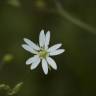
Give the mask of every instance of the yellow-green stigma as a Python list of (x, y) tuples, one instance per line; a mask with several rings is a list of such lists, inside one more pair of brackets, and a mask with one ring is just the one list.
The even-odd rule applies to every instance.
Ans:
[(48, 56), (48, 52), (46, 50), (42, 49), (42, 51), (41, 49), (39, 53), (38, 53), (40, 58), (42, 59), (47, 57)]

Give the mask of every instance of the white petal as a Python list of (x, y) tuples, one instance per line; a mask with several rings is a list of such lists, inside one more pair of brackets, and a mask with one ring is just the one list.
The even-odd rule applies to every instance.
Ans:
[(43, 70), (46, 75), (48, 74), (48, 65), (46, 60), (44, 58), (42, 61), (42, 66)]
[(34, 54), (37, 54), (38, 52), (34, 50), (34, 49), (29, 46), (25, 44), (23, 44), (22, 47), (26, 50)]
[(24, 38), (24, 41), (31, 47), (36, 50), (40, 50), (39, 46), (38, 46), (30, 40), (26, 38)]
[(46, 34), (45, 43), (45, 48), (49, 48), (48, 47), (50, 40), (50, 32), (49, 30)]
[(57, 66), (55, 62), (52, 58), (48, 57), (47, 56), (47, 60), (48, 64), (54, 69), (57, 70)]
[(40, 61), (40, 57), (36, 62), (32, 63), (31, 68), (32, 71), (34, 69), (39, 65)]
[(45, 37), (44, 30), (41, 30), (39, 37), (39, 41), (40, 47), (44, 47), (45, 43)]
[(59, 49), (53, 52), (49, 53), (50, 56), (53, 56), (58, 55), (64, 52), (66, 50), (62, 49)]
[(39, 60), (39, 56), (38, 55), (34, 55), (36, 56), (29, 58), (26, 62), (27, 65), (31, 64)]
[(61, 44), (56, 44), (54, 45), (48, 49), (48, 52), (54, 52), (55, 51), (63, 45)]

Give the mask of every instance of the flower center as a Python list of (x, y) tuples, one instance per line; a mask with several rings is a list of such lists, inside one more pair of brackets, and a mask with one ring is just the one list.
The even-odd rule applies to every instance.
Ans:
[(46, 58), (48, 56), (48, 52), (44, 49), (41, 49), (38, 54), (41, 59)]

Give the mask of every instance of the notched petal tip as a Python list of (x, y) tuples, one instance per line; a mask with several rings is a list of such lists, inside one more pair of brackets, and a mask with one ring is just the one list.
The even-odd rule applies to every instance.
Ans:
[(57, 65), (55, 61), (50, 57), (48, 57), (47, 60), (48, 64), (55, 70), (57, 70)]
[(59, 49), (62, 45), (61, 43), (57, 44), (56, 44), (49, 48), (48, 51), (49, 52), (53, 52)]
[(44, 29), (43, 28), (40, 32), (40, 33), (44, 33)]
[(25, 42), (30, 39), (24, 38), (23, 39)]
[(34, 54), (38, 54), (39, 53), (28, 45), (27, 44), (23, 44), (22, 47), (23, 48), (27, 51), (28, 51)]
[(53, 56), (61, 54), (66, 50), (63, 49), (59, 49), (53, 52), (48, 53), (51, 55), (49, 56)]
[(47, 33), (50, 37), (50, 31), (48, 30), (46, 34), (47, 36)]
[(45, 38), (45, 47), (49, 45), (50, 41), (50, 31), (47, 31)]
[(65, 52), (65, 49), (62, 49), (62, 53)]
[(24, 42), (27, 38), (23, 38)]
[(40, 57), (39, 59), (38, 55), (34, 55), (34, 56), (29, 58), (26, 62), (27, 66), (29, 64), (31, 64), (35, 62), (40, 61)]
[(45, 35), (44, 30), (41, 30), (39, 37), (39, 43), (40, 47), (43, 47), (45, 44)]
[(24, 48), (25, 44), (22, 44), (21, 47)]
[(26, 38), (24, 38), (25, 43), (31, 47), (35, 50), (40, 50), (39, 46), (37, 45), (32, 41)]
[(38, 64), (39, 66), (40, 60), (39, 58), (36, 62), (32, 63), (31, 68), (32, 71), (34, 69), (37, 68)]

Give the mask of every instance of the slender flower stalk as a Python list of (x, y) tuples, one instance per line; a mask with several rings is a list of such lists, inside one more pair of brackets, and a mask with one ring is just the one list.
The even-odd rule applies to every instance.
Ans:
[(34, 54), (34, 56), (30, 58), (26, 61), (26, 65), (31, 65), (31, 70), (35, 69), (40, 63), (41, 61), (42, 67), (42, 68), (45, 74), (47, 75), (48, 73), (48, 68), (52, 67), (54, 70), (57, 70), (57, 66), (56, 62), (50, 57), (53, 56), (58, 55), (64, 52), (66, 50), (62, 49), (58, 49), (62, 46), (61, 42), (60, 44), (56, 44), (49, 48), (47, 47), (49, 47), (50, 39), (50, 31), (48, 31), (45, 35), (44, 30), (41, 30), (39, 37), (39, 45), (37, 45), (33, 42), (30, 40), (26, 38), (24, 38), (24, 40), (26, 44), (22, 44), (22, 47), (27, 51), (33, 54)]

